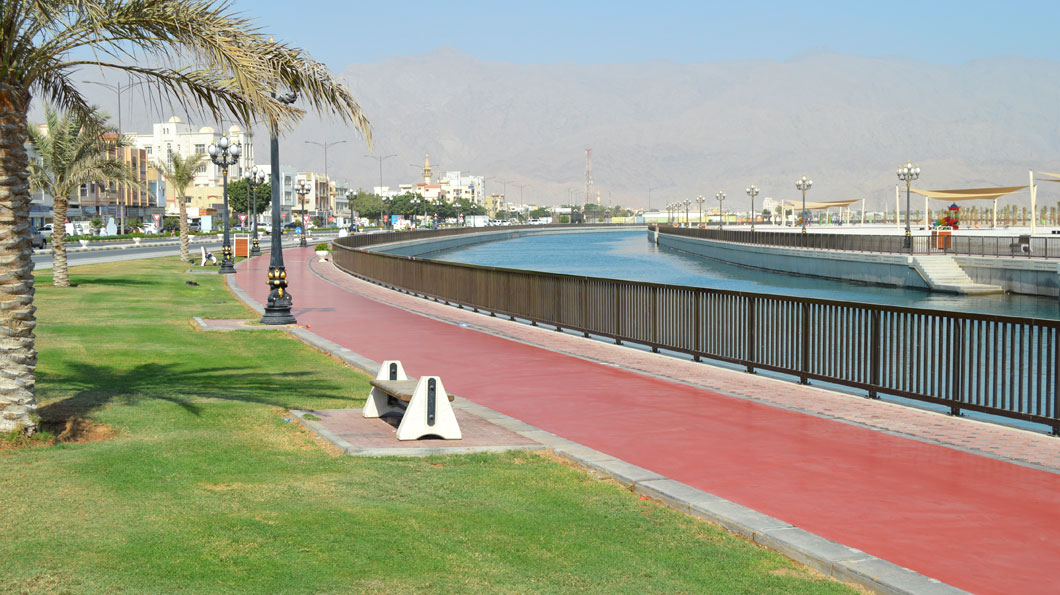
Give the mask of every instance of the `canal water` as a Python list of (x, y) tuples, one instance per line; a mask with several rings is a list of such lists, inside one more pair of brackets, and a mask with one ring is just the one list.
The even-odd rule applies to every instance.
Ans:
[(870, 285), (776, 273), (732, 265), (660, 247), (649, 241), (646, 231), (532, 235), (510, 240), (486, 243), (429, 254), (430, 259), (488, 266), (752, 292), (955, 311), (972, 312), (1050, 319), (1060, 319), (1060, 308), (1056, 299), (1006, 294), (985, 296), (966, 296)]

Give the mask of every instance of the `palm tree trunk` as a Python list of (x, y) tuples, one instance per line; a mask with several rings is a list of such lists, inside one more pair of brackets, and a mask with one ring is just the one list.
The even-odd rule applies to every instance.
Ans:
[(178, 195), (177, 200), (179, 204), (179, 220), (180, 242), (180, 258), (182, 262), (189, 261), (189, 231), (187, 215), (187, 210), (184, 197)]
[(20, 431), (30, 433), (36, 430), (35, 369), (37, 359), (34, 347), (35, 308), (33, 304), (34, 284), (29, 218), (30, 198), (28, 178), (28, 157), (26, 153), (28, 93), (20, 89), (0, 83), (0, 432)]
[(53, 201), (53, 229), (52, 244), (53, 266), (53, 285), (59, 287), (70, 287), (68, 269), (66, 239), (66, 226), (68, 203), (68, 197), (54, 196)]

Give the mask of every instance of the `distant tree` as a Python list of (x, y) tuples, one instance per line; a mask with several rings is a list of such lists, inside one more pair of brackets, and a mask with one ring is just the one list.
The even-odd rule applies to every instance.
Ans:
[(167, 182), (175, 188), (175, 199), (179, 206), (180, 254), (180, 259), (185, 262), (190, 260), (188, 244), (189, 233), (185, 192), (187, 187), (193, 182), (198, 168), (208, 157), (203, 153), (196, 153), (185, 158), (178, 154), (173, 155), (171, 165), (159, 160), (158, 166)]
[(549, 217), (551, 216), (551, 211), (544, 207), (537, 207), (530, 212), (530, 217), (533, 219), (539, 219)]
[[(252, 197), (250, 194), (249, 184), (245, 178), (229, 183), (228, 188), (230, 211), (236, 213), (249, 213), (249, 210), (253, 203)], [(271, 203), (271, 185), (268, 181), (257, 187), (257, 214), (265, 213), (269, 208)]]

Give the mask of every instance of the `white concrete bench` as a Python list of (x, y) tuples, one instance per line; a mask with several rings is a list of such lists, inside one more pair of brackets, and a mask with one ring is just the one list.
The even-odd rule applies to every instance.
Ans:
[(204, 246), (200, 246), (201, 256), (201, 266), (206, 266), (207, 260), (212, 260), (212, 264), (217, 264), (217, 260), (215, 256), (211, 253), (207, 252)]
[(363, 418), (376, 418), (391, 414), (401, 414), (402, 418), (397, 430), (397, 440), (415, 440), (427, 436), (437, 436), (444, 439), (457, 440), (463, 438), (450, 402), (454, 399), (446, 393), (439, 376), (424, 376), (417, 380), (409, 379), (405, 373), (400, 361), (390, 360), (383, 362), (375, 379), (370, 382), (372, 387), (363, 410)]

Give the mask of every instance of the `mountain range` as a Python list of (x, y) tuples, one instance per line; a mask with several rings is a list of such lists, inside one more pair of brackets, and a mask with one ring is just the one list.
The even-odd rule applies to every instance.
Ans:
[[(376, 64), (350, 64), (339, 73), (359, 100), (374, 129), (374, 154), (357, 134), (331, 119), (309, 116), (281, 141), (281, 161), (303, 169), (323, 170), (323, 150), (304, 141), (335, 143), (328, 151), (329, 174), (366, 190), (379, 184), (379, 162), (365, 155), (397, 155), (383, 161), (383, 185), (418, 181), (426, 153), (436, 174), (453, 169), (489, 177), (487, 192), (506, 191), (511, 201), (557, 204), (585, 199), (585, 148), (592, 148), (592, 178), (603, 202), (643, 208), (654, 207), (702, 194), (712, 202), (717, 191), (727, 192), (726, 209), (745, 209), (749, 203), (743, 189), (752, 182), (762, 189), (761, 197), (796, 199), (795, 178), (806, 174), (815, 180), (807, 200), (867, 198), (869, 208), (894, 208), (895, 168), (910, 159), (923, 170), (915, 187), (934, 189), (1026, 185), (1029, 170), (1060, 171), (1060, 62), (1016, 57), (1001, 57), (948, 66), (899, 57), (871, 58), (823, 52), (802, 55), (789, 61), (737, 61), (685, 64), (667, 61), (592, 65), (565, 63), (526, 65), (482, 61), (450, 48), (423, 55), (391, 58)], [(170, 115), (143, 103), (123, 106), (124, 131), (143, 130)], [(113, 113), (114, 96), (102, 88), (85, 86), (86, 95)], [(1042, 184), (1038, 195), (1042, 205), (1060, 200), (1060, 184)], [(256, 150), (260, 162), (267, 153), (267, 137), (258, 134)], [(1019, 205), (1030, 200), (1026, 191), (1012, 195)]]

